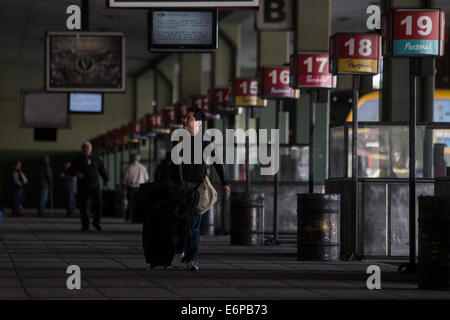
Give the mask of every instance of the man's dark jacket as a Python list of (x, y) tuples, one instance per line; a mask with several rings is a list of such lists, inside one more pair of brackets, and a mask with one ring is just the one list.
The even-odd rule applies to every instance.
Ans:
[(81, 178), (78, 178), (78, 190), (89, 189), (94, 189), (99, 188), (99, 174), (106, 184), (109, 181), (103, 162), (96, 154), (92, 154), (87, 158), (83, 155), (78, 156), (77, 158), (73, 160), (68, 172), (70, 175), (75, 176), (79, 171), (85, 175)]

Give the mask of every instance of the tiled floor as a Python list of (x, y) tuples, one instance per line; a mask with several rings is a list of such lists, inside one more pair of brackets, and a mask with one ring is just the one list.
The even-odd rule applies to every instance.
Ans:
[[(221, 299), (393, 299), (450, 299), (450, 291), (418, 291), (414, 276), (396, 274), (396, 266), (386, 261), (341, 262), (329, 263), (297, 261), (296, 246), (292, 244), (254, 247), (230, 246), (228, 236), (202, 237), (199, 259), (201, 269), (197, 272), (159, 268), (150, 270), (144, 260), (141, 242), (141, 225), (124, 223), (121, 219), (103, 218), (103, 231), (80, 232), (79, 220), (75, 218), (48, 217), (42, 218), (27, 217), (15, 218), (7, 216), (0, 227), (0, 234), (3, 240), (0, 244), (0, 299)], [(381, 290), (367, 290), (366, 285), (366, 267), (372, 264), (380, 265), (382, 272)], [(73, 263), (81, 268), (81, 290), (69, 290), (66, 285), (67, 277), (66, 268)]]

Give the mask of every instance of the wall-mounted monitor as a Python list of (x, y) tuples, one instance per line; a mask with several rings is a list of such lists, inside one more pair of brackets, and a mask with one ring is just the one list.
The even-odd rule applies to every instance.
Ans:
[(192, 9), (181, 9), (167, 8), (165, 9), (151, 9), (148, 13), (148, 50), (151, 52), (212, 52), (218, 48), (218, 30), (217, 9), (204, 9), (200, 8)]
[(125, 92), (125, 87), (126, 74), (125, 67), (125, 41), (123, 33), (117, 32), (69, 32), (47, 32), (46, 39), (46, 91), (75, 92)]
[(71, 92), (73, 93), (69, 93), (69, 102), (68, 104), (70, 113), (98, 114), (103, 113), (103, 105), (104, 107), (103, 98), (103, 93), (77, 93)]
[(249, 7), (257, 8), (261, 1), (257, 0), (227, 0), (211, 1), (199, 0), (201, 1), (183, 0), (170, 1), (166, 0), (108, 0), (107, 3), (109, 7), (126, 8), (139, 8), (162, 7), (216, 7), (220, 8)]
[(28, 128), (63, 128), (70, 129), (70, 116), (68, 112), (67, 105), (68, 101), (66, 93), (49, 93), (42, 91), (22, 91), (22, 98), (21, 127)]

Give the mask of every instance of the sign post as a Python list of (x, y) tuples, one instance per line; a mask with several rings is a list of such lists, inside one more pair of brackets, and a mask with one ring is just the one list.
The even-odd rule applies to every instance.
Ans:
[(309, 145), (309, 193), (314, 194), (314, 142), (315, 120), (315, 106), (319, 89), (329, 89), (333, 87), (333, 77), (331, 73), (329, 73), (329, 57), (328, 53), (314, 53), (300, 52), (292, 55), (290, 59), (291, 61), (290, 67), (291, 69), (290, 86), (296, 88), (309, 89), (310, 99), (310, 122)]
[[(251, 78), (236, 78), (229, 81), (229, 96), (231, 105), (237, 107), (242, 107), (246, 108), (245, 131), (249, 130), (250, 107), (266, 107), (267, 101), (262, 99), (258, 97), (258, 80)], [(245, 150), (246, 164), (246, 192), (247, 194), (251, 192), (251, 184), (249, 162), (249, 137), (250, 136), (246, 135)]]
[[(279, 117), (281, 101), (284, 99), (295, 99), (299, 97), (299, 92), (290, 87), (289, 84), (290, 73), (289, 66), (264, 66), (260, 68), (258, 76), (259, 80), (258, 96), (264, 99), (272, 99), (276, 101), (275, 120), (275, 129), (279, 131), (280, 123)], [(277, 172), (274, 176), (273, 226), (273, 235), (264, 243), (267, 245), (278, 245), (281, 243), (278, 239), (278, 204), (279, 182), (279, 173)], [(277, 162), (280, 162), (280, 158), (278, 158)]]
[(352, 127), (352, 169), (353, 191), (351, 232), (353, 241), (348, 258), (350, 260), (357, 259), (358, 245), (357, 223), (358, 219), (358, 201), (359, 197), (358, 186), (358, 177), (359, 171), (358, 164), (358, 111), (359, 85), (360, 75), (365, 74), (370, 74), (374, 75), (380, 73), (381, 47), (381, 36), (375, 33), (362, 34), (360, 33), (338, 33), (330, 36), (330, 72), (336, 75), (353, 75), (353, 95), (352, 108), (353, 112)]
[(398, 271), (406, 273), (417, 273), (416, 258), (416, 153), (416, 80), (417, 76), (434, 76), (434, 58), (444, 54), (444, 26), (445, 20), (444, 13), (439, 9), (432, 9), (428, 10), (420, 9), (397, 9), (383, 15), (382, 24), (382, 31), (385, 41), (385, 55), (395, 57), (410, 58), (409, 87), (410, 87), (409, 130), (409, 232), (409, 263), (400, 265)]

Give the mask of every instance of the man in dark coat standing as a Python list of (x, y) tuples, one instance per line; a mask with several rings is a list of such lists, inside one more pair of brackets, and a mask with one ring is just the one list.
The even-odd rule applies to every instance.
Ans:
[(52, 180), (53, 180), (51, 167), (50, 164), (50, 159), (48, 156), (44, 156), (41, 163), (39, 165), (37, 171), (37, 182), (39, 186), (39, 190), (37, 208), (37, 217), (42, 216), (48, 200), (49, 192), (52, 187)]
[(100, 219), (102, 208), (102, 201), (99, 180), (99, 175), (101, 176), (106, 186), (109, 186), (109, 181), (103, 162), (99, 157), (92, 153), (92, 146), (88, 141), (82, 144), (82, 154), (73, 161), (68, 171), (69, 174), (78, 178), (77, 197), (82, 226), (82, 231), (87, 231), (89, 228), (89, 218), (87, 212), (87, 204), (90, 198), (91, 199), (93, 218), (92, 224), (97, 230), (101, 230)]

